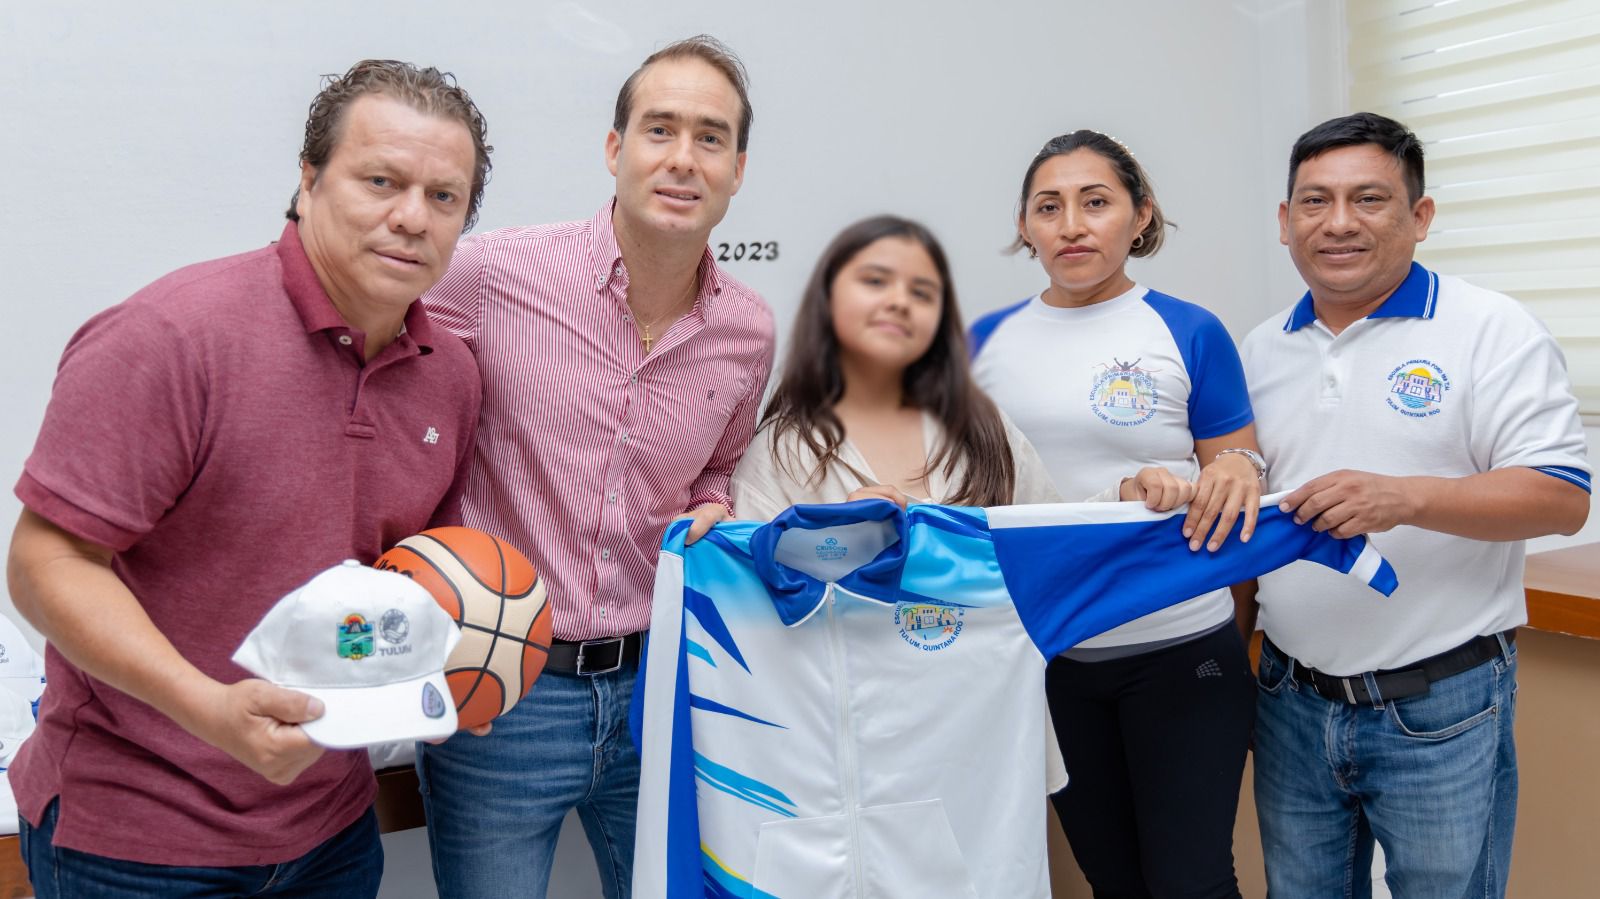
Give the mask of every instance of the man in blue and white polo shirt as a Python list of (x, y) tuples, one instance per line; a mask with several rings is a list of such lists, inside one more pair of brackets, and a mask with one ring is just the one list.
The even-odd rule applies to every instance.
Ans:
[(1403, 124), (1362, 112), (1327, 122), (1301, 136), (1291, 154), (1288, 199), (1279, 208), (1281, 239), (1310, 290), (1297, 305), (1257, 327), (1244, 341), (1243, 356), (1263, 450), (1277, 485), (1297, 486), (1280, 507), (1340, 537), (1365, 533), (1404, 577), (1393, 598), (1379, 598), (1301, 562), (1260, 578), (1260, 620), (1267, 638), (1260, 665), (1255, 750), (1255, 787), (1270, 891), (1280, 897), (1365, 894), (1375, 838), (1384, 847), (1388, 883), (1397, 897), (1504, 894), (1518, 791), (1514, 744), (1515, 628), (1524, 623), (1523, 539), (1577, 531), (1588, 517), (1590, 480), (1585, 443), (1561, 353), (1546, 329), (1514, 300), (1415, 264), (1414, 249), (1427, 233), (1435, 208), (1423, 191), (1423, 146)]

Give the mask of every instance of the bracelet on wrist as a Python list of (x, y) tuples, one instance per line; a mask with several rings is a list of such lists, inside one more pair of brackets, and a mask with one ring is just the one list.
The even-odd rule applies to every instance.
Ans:
[(1223, 455), (1238, 455), (1244, 457), (1252, 466), (1255, 470), (1259, 481), (1265, 482), (1267, 478), (1268, 468), (1266, 461), (1258, 452), (1247, 448), (1230, 448), (1222, 450), (1217, 454), (1216, 459), (1220, 459)]

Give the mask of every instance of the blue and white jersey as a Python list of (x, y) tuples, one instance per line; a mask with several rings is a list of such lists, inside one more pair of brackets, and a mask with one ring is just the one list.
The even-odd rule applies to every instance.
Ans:
[[(1162, 467), (1189, 481), (1199, 476), (1194, 440), (1227, 435), (1253, 422), (1241, 361), (1230, 336), (1215, 315), (1198, 306), (1137, 285), (1117, 298), (1079, 308), (1056, 308), (1035, 297), (978, 319), (971, 328), (974, 378), (1034, 444), (1063, 498), (1092, 496), (1147, 466)], [(1094, 649), (1171, 640), (1203, 632), (1232, 617), (1234, 606), (1225, 588), (1178, 604), (1083, 643), (1084, 648)]]
[(1046, 895), (1043, 699), (1045, 662), (1074, 644), (1174, 601), (1305, 558), (1356, 575), (1383, 593), (1395, 589), (1395, 572), (1360, 538), (1343, 542), (1298, 525), (1266, 503), (1252, 543), (1229, 542), (1219, 553), (1191, 553), (1180, 532), (1182, 513), (1149, 513), (1138, 503), (1081, 503), (971, 509), (867, 500), (833, 505), (793, 506), (768, 523), (724, 522), (687, 548), (682, 520), (669, 528), (660, 558), (648, 647), (635, 696), (633, 730), (642, 761), (633, 889), (635, 898), (924, 896), (1013, 897)]

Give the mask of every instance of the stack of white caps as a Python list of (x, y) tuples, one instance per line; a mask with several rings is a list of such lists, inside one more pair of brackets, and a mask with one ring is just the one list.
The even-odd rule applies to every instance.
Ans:
[(44, 688), (45, 676), (43, 659), (32, 647), (15, 624), (7, 617), (0, 615), (0, 687), (31, 702), (38, 700)]
[(25, 739), (33, 733), (35, 725), (32, 703), (28, 700), (7, 692), (0, 692), (0, 772), (8, 769)]
[(326, 705), (323, 717), (303, 725), (309, 738), (329, 748), (359, 748), (391, 741), (439, 739), (453, 734), (458, 727), (456, 709), (443, 673), (448, 656), (461, 637), (456, 624), (424, 588), (401, 574), (369, 568), (351, 560), (326, 570), (279, 601), (248, 636), (233, 657), (235, 663), (269, 682), (317, 697)]
[(0, 690), (0, 834), (14, 834), (18, 832), (17, 809), (14, 796), (8, 779), (3, 773), (11, 764), (22, 744), (34, 730), (35, 722), (32, 702), (7, 690)]

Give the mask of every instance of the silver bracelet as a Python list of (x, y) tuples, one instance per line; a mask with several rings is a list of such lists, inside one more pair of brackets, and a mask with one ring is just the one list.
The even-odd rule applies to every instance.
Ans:
[(1220, 459), (1223, 455), (1235, 454), (1240, 455), (1247, 459), (1256, 471), (1259, 481), (1266, 482), (1268, 470), (1267, 463), (1260, 454), (1253, 450), (1246, 448), (1228, 448), (1218, 452), (1216, 458)]

